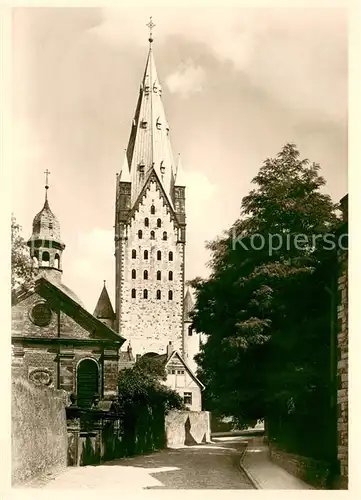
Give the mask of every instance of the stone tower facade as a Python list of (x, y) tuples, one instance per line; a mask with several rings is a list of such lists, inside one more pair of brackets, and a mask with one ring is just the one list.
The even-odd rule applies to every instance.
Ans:
[(162, 353), (166, 344), (170, 343), (183, 354), (184, 265), (185, 261), (186, 226), (185, 205), (185, 187), (180, 160), (175, 162), (170, 141), (170, 129), (166, 118), (162, 101), (162, 90), (157, 74), (152, 47), (152, 38), (150, 38), (150, 46), (144, 74), (140, 87), (139, 96), (124, 162), (116, 183), (115, 238), (116, 282), (116, 301), (115, 306), (116, 328), (129, 342), (135, 355), (149, 352)]

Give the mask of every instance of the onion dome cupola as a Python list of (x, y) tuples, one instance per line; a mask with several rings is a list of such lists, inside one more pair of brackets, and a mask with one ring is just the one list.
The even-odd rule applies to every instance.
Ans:
[(34, 264), (40, 271), (50, 269), (62, 273), (62, 253), (66, 245), (62, 242), (60, 234), (60, 224), (58, 220), (51, 210), (49, 205), (47, 193), (49, 188), (48, 181), (48, 170), (46, 171), (45, 200), (43, 208), (33, 219), (33, 225), (32, 234), (27, 243), (30, 249), (30, 254)]

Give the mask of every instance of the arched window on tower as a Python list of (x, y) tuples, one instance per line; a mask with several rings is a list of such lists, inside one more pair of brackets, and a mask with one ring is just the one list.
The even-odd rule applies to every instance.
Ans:
[(50, 265), (50, 256), (48, 251), (42, 253), (42, 260), (41, 265), (44, 267), (49, 267)]
[(169, 254), (169, 261), (173, 261), (173, 252), (170, 251)]
[(163, 233), (163, 240), (166, 241), (167, 239), (167, 233), (165, 230)]
[(170, 290), (168, 293), (168, 298), (169, 300), (173, 300), (173, 291)]
[(189, 325), (188, 330), (188, 336), (192, 336), (193, 332), (193, 330), (192, 325)]
[(143, 291), (143, 297), (144, 299), (148, 299), (148, 291), (149, 290), (145, 289)]
[(144, 223), (145, 227), (149, 227), (149, 218), (146, 217), (144, 221)]
[(54, 260), (54, 267), (58, 269), (60, 269), (60, 258), (59, 254), (56, 254)]
[(132, 279), (136, 279), (136, 270), (134, 269), (132, 269)]
[(161, 252), (159, 249), (157, 252), (157, 260), (161, 260)]
[(156, 293), (156, 297), (159, 301), (161, 298), (161, 291), (159, 290), (158, 289)]
[(159, 217), (157, 220), (157, 227), (160, 228), (161, 226), (161, 220)]
[(154, 215), (155, 213), (155, 207), (153, 204), (151, 207), (151, 214)]
[(148, 250), (144, 250), (144, 259), (147, 260), (148, 260)]
[(131, 294), (132, 298), (136, 298), (136, 289), (133, 288), (131, 292)]
[(157, 280), (161, 280), (161, 272), (159, 269), (157, 272)]
[(142, 239), (142, 230), (139, 230), (138, 233), (138, 238), (141, 239)]
[(134, 248), (132, 251), (132, 259), (135, 259), (136, 257), (136, 251)]
[(150, 239), (153, 240), (155, 239), (155, 232), (152, 230), (150, 233)]
[(146, 270), (144, 270), (143, 275), (144, 280), (148, 280), (148, 271)]
[(169, 281), (172, 281), (173, 279), (173, 272), (171, 271), (169, 271)]

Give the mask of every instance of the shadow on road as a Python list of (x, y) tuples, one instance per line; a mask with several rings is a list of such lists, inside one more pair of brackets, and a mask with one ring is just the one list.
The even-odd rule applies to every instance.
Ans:
[(240, 457), (246, 446), (244, 442), (235, 441), (220, 444), (191, 446), (178, 449), (168, 449), (147, 455), (108, 462), (103, 465), (110, 466), (137, 468), (141, 475), (147, 474), (153, 478), (152, 484), (148, 484), (144, 489), (253, 489), (253, 486), (239, 466)]

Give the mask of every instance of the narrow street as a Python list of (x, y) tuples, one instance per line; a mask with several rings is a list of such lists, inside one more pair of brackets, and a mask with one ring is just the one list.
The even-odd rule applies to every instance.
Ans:
[(255, 489), (239, 466), (239, 462), (244, 444), (231, 439), (220, 443), (164, 450), (147, 455), (112, 461), (99, 466), (91, 466), (75, 468), (70, 468), (40, 487), (48, 489), (61, 489), (76, 488), (89, 489), (98, 488), (130, 490), (138, 489)]

